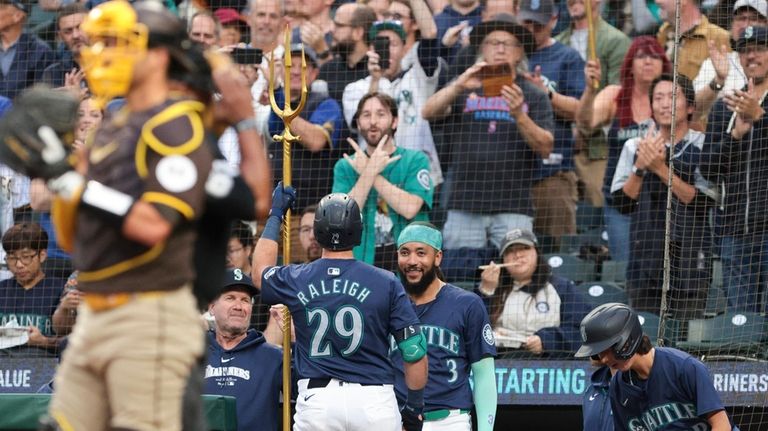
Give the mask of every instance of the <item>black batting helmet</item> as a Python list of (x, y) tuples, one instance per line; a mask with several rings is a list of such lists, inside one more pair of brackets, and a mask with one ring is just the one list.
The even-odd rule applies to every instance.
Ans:
[(627, 360), (635, 354), (640, 346), (643, 336), (643, 330), (637, 314), (628, 305), (617, 303), (608, 303), (599, 306), (592, 310), (581, 322), (580, 329), (583, 343), (574, 357), (584, 357), (596, 355), (611, 348), (616, 358), (620, 360)]
[(323, 248), (335, 251), (349, 250), (360, 244), (363, 229), (360, 209), (355, 200), (344, 193), (332, 193), (322, 198), (315, 213), (314, 224), (314, 234), (317, 241)]

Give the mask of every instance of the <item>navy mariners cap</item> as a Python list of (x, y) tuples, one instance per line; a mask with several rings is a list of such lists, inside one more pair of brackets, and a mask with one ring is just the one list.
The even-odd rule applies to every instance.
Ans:
[(29, 13), (28, 12), (27, 6), (22, 3), (21, 1), (17, 0), (0, 0), (0, 5), (11, 5), (15, 7), (21, 11), (25, 13)]
[(518, 22), (532, 21), (544, 25), (548, 24), (552, 17), (557, 14), (553, 0), (521, 0), (519, 8), (519, 12), (517, 16)]
[(745, 28), (739, 38), (735, 43), (733, 48), (737, 51), (740, 51), (748, 45), (768, 45), (768, 27), (760, 26), (750, 26)]
[(290, 45), (290, 54), (297, 54), (301, 55), (302, 49), (303, 49), (305, 55), (308, 61), (316, 68), (318, 67), (318, 58), (316, 52), (310, 46), (299, 43), (294, 43)]
[(534, 233), (526, 229), (513, 229), (506, 233), (500, 252), (500, 256), (503, 257), (506, 250), (511, 246), (517, 244), (521, 244), (529, 246), (538, 247), (538, 241)]
[(243, 289), (252, 296), (256, 295), (259, 292), (253, 283), (251, 278), (238, 268), (227, 270), (221, 290), (221, 293), (227, 292), (233, 290), (238, 290), (235, 288)]

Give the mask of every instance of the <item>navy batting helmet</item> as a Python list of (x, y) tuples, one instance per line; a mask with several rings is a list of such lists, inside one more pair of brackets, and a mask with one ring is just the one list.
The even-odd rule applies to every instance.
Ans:
[(335, 251), (349, 250), (360, 244), (363, 229), (360, 209), (355, 200), (344, 193), (332, 193), (322, 198), (315, 213), (314, 224), (314, 234), (317, 241), (323, 248)]
[(580, 329), (583, 343), (574, 357), (584, 357), (597, 355), (605, 350), (612, 349), (616, 358), (620, 360), (626, 360), (636, 353), (640, 346), (643, 336), (643, 330), (637, 314), (628, 305), (617, 303), (608, 303), (599, 306), (592, 310), (581, 322)]

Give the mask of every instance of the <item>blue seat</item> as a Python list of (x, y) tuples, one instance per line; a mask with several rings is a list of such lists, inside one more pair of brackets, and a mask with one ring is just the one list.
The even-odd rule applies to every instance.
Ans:
[(604, 225), (603, 218), (603, 212), (602, 208), (597, 208), (586, 202), (581, 202), (577, 204), (576, 218), (577, 232), (586, 232), (596, 228), (600, 228)]
[(765, 317), (756, 313), (740, 312), (727, 312), (712, 318), (704, 319), (696, 319), (688, 321), (688, 332), (685, 341), (678, 343), (678, 347), (693, 354), (706, 355), (717, 355), (743, 357), (755, 357), (763, 355), (766, 348), (765, 344), (768, 339), (768, 322)]
[(610, 260), (602, 262), (602, 266), (601, 275), (600, 279), (604, 282), (624, 283), (626, 281), (627, 263), (626, 261), (619, 261)]
[(628, 298), (626, 292), (618, 285), (614, 283), (608, 283), (600, 281), (596, 281), (592, 282), (585, 282), (577, 285), (577, 289), (582, 293), (586, 301), (588, 301), (592, 308), (602, 304), (615, 302), (627, 304), (628, 302)]
[(577, 283), (589, 280), (593, 280), (595, 276), (595, 270), (593, 262), (584, 261), (575, 256), (564, 254), (547, 254), (543, 257), (552, 269), (553, 274), (569, 279)]

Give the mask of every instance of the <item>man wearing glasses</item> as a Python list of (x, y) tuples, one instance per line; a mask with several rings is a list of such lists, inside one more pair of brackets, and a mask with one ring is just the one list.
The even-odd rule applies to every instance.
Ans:
[(376, 19), (376, 15), (372, 8), (365, 5), (354, 3), (347, 3), (340, 6), (336, 11), (333, 21), (332, 35), (334, 43), (331, 50), (335, 56), (328, 62), (322, 65), (318, 79), (325, 80), (328, 85), (329, 96), (341, 104), (344, 87), (349, 83), (364, 78), (368, 74), (366, 54), (369, 42), (368, 31)]
[(453, 186), (448, 197), (448, 212), (443, 234), (445, 254), (483, 252), (489, 241), (498, 249), (507, 231), (516, 228), (532, 230), (532, 213), (531, 190), (540, 159), (548, 157), (553, 147), (553, 125), (552, 108), (546, 93), (524, 78), (525, 69), (523, 59), (534, 51), (533, 38), (529, 31), (517, 24), (512, 16), (500, 14), (493, 19), (477, 26), (470, 35), (470, 41), (482, 56), (482, 60), (468, 68), (457, 78), (428, 99), (420, 113), (428, 121), (446, 118), (445, 132), (452, 157)]
[(18, 334), (14, 341), (8, 339), (9, 345), (20, 347), (0, 350), (0, 355), (52, 356), (59, 340), (54, 334), (52, 327), (52, 317), (61, 296), (65, 280), (46, 276), (42, 269), (43, 263), (47, 258), (48, 235), (37, 223), (22, 223), (11, 226), (2, 237), (2, 245), (6, 253), (6, 263), (13, 277), (0, 282), (0, 326), (7, 326), (10, 321), (12, 326), (26, 329), (26, 334)]

